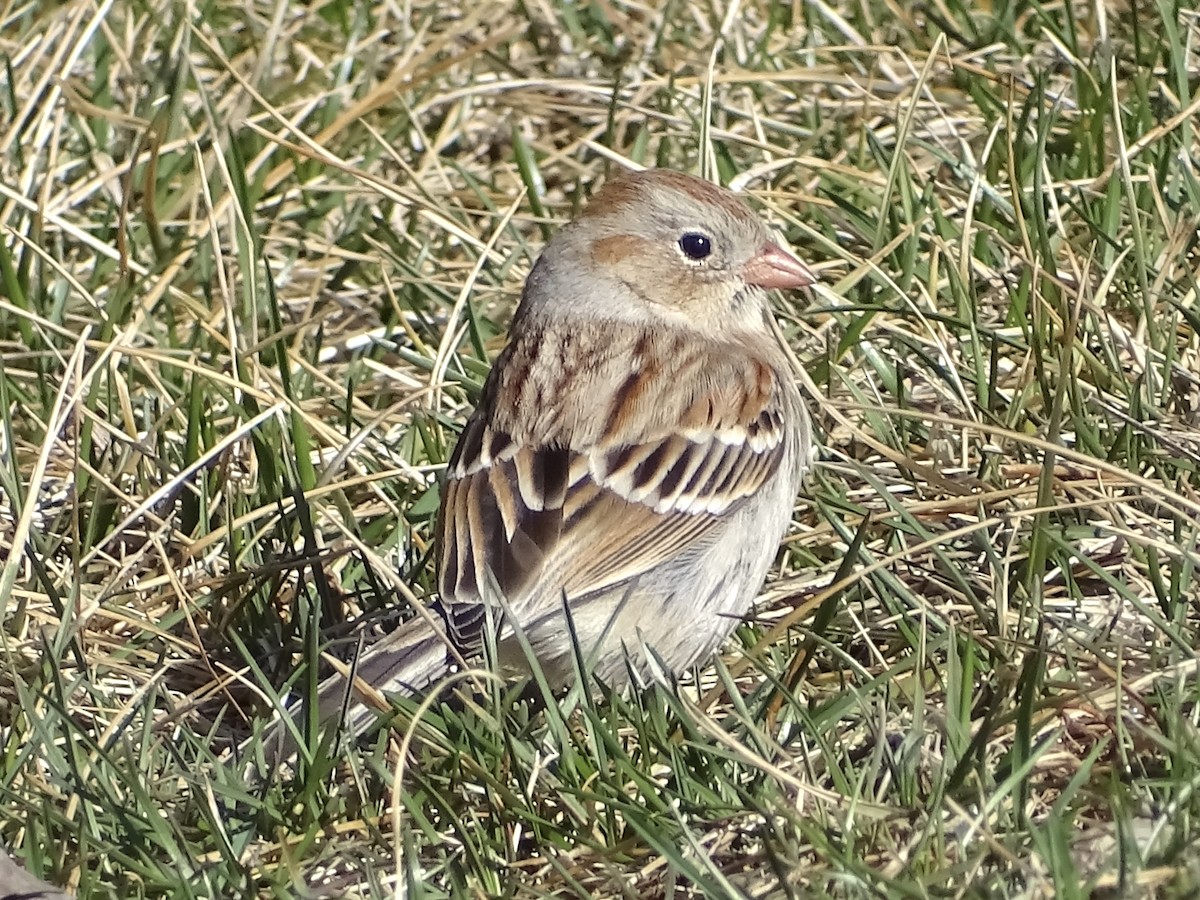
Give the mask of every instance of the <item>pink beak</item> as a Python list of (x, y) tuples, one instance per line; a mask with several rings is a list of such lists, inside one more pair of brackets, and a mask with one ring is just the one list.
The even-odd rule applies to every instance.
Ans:
[(747, 284), (766, 289), (793, 289), (806, 287), (815, 283), (816, 277), (808, 267), (789, 251), (774, 243), (768, 243), (743, 266), (741, 274)]

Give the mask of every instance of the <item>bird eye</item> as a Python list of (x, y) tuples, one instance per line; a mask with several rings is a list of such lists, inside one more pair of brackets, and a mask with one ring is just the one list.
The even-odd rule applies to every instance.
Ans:
[(703, 234), (695, 232), (689, 232), (684, 234), (679, 238), (678, 245), (685, 256), (689, 259), (697, 262), (705, 259), (711, 255), (713, 249), (711, 239)]

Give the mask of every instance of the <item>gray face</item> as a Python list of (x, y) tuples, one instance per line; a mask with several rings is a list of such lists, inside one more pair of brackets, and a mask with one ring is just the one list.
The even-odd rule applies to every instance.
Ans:
[(699, 317), (728, 328), (762, 324), (763, 292), (747, 285), (741, 269), (772, 241), (770, 233), (735, 194), (681, 173), (656, 171), (625, 176), (605, 186), (576, 221), (558, 233), (546, 249), (531, 278), (531, 283), (542, 284), (553, 272), (554, 295), (540, 300), (534, 291), (526, 291), (526, 303), (533, 308), (553, 303), (557, 312), (586, 311), (587, 316), (651, 323), (657, 320), (694, 325)]

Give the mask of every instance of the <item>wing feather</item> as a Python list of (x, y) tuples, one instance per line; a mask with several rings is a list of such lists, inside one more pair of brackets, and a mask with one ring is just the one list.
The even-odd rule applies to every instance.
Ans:
[[(774, 369), (748, 357), (730, 354), (700, 369), (707, 374), (682, 409), (658, 409), (631, 401), (654, 393), (648, 385), (637, 383), (638, 371), (666, 378), (662, 364), (613, 374), (608, 382), (618, 386), (608, 415), (576, 411), (573, 429), (570, 410), (551, 409), (538, 416), (503, 403), (527, 404), (555, 396), (554, 386), (527, 386), (537, 361), (501, 357), (486, 386), (484, 401), (468, 424), (451, 461), (441, 520), (441, 592), (454, 637), (468, 648), (477, 644), (483, 604), (500, 600), (483, 596), (482, 585), (496, 584), (517, 616), (563, 596), (580, 597), (630, 581), (679, 555), (719, 538), (727, 514), (747, 501), (784, 465), (795, 465), (797, 433), (789, 430), (799, 412), (796, 392)], [(600, 435), (577, 423), (603, 421)], [(539, 426), (521, 431), (519, 424), (533, 419)], [(627, 419), (636, 412), (644, 421)]]

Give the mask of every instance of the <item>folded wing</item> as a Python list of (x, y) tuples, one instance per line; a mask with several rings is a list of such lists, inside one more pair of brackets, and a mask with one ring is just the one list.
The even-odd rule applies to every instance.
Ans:
[[(499, 361), (486, 389), (494, 395), (467, 424), (451, 464), (440, 518), (440, 588), (453, 635), (466, 649), (477, 645), (487, 603), (497, 603), (484, 587), (494, 585), (517, 616), (545, 613), (544, 606), (625, 583), (718, 536), (728, 514), (755, 495), (795, 451), (788, 430), (787, 389), (774, 369), (743, 354), (717, 354), (696, 368), (695, 389), (678, 395), (676, 408), (655, 407), (647, 400), (663, 395), (644, 380), (673, 376), (665, 364), (644, 358), (651, 341), (640, 341), (621, 366), (611, 366), (609, 390), (599, 383), (595, 396), (607, 397), (608, 417), (549, 408), (543, 417), (520, 416), (495, 400), (495, 393), (520, 403), (555, 396), (552, 389), (509, 384), (500, 392), (498, 383), (516, 371), (547, 371), (523, 354), (546, 353), (545, 343), (510, 347), (514, 354)], [(538, 427), (516, 434), (515, 424), (533, 419)]]

